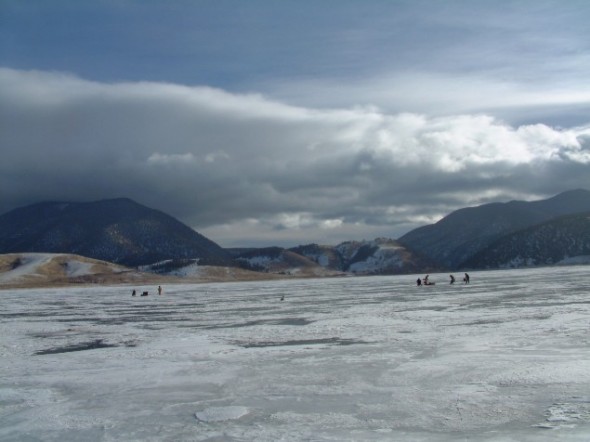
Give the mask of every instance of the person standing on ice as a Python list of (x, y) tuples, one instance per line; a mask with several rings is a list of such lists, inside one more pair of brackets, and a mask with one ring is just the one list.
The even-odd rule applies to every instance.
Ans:
[(158, 286), (158, 294), (161, 295), (162, 293), (162, 287), (160, 286)]
[(455, 282), (455, 278), (451, 273), (450, 278), (450, 284), (453, 284)]
[(464, 279), (463, 279), (465, 284), (469, 284), (470, 280), (470, 278), (468, 274), (469, 273), (465, 273), (464, 275)]
[(422, 282), (420, 278), (418, 278), (416, 282), (417, 286), (421, 286), (422, 284)]

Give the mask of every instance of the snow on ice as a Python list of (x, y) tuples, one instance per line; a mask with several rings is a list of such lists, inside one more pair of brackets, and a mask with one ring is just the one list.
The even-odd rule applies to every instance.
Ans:
[(166, 286), (163, 296), (131, 297), (131, 290), (155, 292), (155, 287), (98, 286), (0, 291), (0, 440), (88, 441), (246, 441), (457, 441), (590, 441), (590, 267), (559, 267), (551, 268), (473, 273), (470, 284), (448, 284), (448, 274), (430, 275), (436, 286), (415, 287), (417, 275)]

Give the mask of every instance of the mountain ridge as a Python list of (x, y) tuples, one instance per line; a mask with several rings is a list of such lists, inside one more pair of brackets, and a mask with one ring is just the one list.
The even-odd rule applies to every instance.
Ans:
[(127, 198), (118, 198), (91, 202), (43, 202), (19, 208), (0, 216), (0, 253), (40, 252), (71, 253), (130, 266), (135, 266), (172, 258), (199, 258), (209, 263), (228, 264), (230, 261), (228, 253), (218, 245), (174, 218), (158, 210), (149, 208)]
[(428, 256), (439, 265), (449, 269), (458, 269), (474, 255), (505, 235), (549, 220), (564, 215), (590, 211), (590, 191), (577, 189), (558, 194), (548, 199), (535, 201), (512, 201), (505, 203), (490, 203), (479, 206), (459, 209), (446, 216), (436, 223), (414, 229), (399, 238), (399, 242), (411, 250)]
[(579, 214), (565, 215), (504, 236), (476, 254), (469, 260), (464, 263), (465, 268), (492, 269), (503, 269), (536, 266), (544, 266), (557, 265), (565, 263), (590, 263), (590, 212), (584, 212)]
[[(286, 249), (280, 247), (225, 249), (164, 212), (148, 208), (128, 198), (118, 198), (87, 203), (45, 202), (19, 208), (0, 216), (0, 253), (70, 253), (132, 267), (161, 275), (196, 275), (201, 268), (211, 265), (223, 268), (241, 269), (245, 272), (298, 277), (425, 273), (471, 269), (506, 268), (513, 266), (550, 265), (567, 259), (582, 263), (586, 249), (574, 240), (590, 235), (590, 223), (585, 223), (583, 214), (578, 221), (568, 224), (563, 219), (590, 211), (590, 191), (577, 188), (544, 200), (499, 202), (458, 209), (436, 223), (415, 229), (398, 239), (378, 238), (368, 241), (346, 241), (334, 246), (309, 244)], [(551, 235), (570, 238), (562, 244), (554, 244)], [(529, 248), (535, 242), (549, 244), (545, 247)]]

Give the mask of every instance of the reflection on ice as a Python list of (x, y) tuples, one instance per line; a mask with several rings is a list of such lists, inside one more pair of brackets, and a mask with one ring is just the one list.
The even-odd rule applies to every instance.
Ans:
[[(462, 440), (491, 441), (586, 441), (590, 439), (590, 271), (585, 267), (473, 273), (471, 285), (446, 284), (449, 275), (430, 275), (436, 286), (415, 287), (416, 275), (389, 277), (353, 278), (168, 286), (162, 296), (130, 297), (132, 287), (83, 287), (58, 289), (8, 290), (0, 292), (0, 439), (57, 441), (98, 440), (296, 441), (301, 440), (443, 441)], [(140, 292), (156, 287), (133, 287)]]

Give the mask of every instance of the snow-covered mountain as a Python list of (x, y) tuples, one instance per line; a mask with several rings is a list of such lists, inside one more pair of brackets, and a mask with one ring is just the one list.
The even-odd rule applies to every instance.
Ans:
[(371, 241), (348, 241), (335, 246), (321, 246), (314, 244), (298, 247), (291, 250), (312, 260), (322, 267), (360, 275), (379, 274), (402, 274), (434, 269), (433, 265), (423, 257), (409, 251), (395, 240), (387, 238), (378, 238)]
[(294, 276), (334, 276), (340, 273), (339, 269), (320, 265), (315, 261), (304, 255), (291, 250), (275, 247), (268, 248), (251, 249), (243, 251), (235, 255), (234, 261), (243, 268), (254, 271), (260, 272)]
[(410, 252), (396, 241), (386, 238), (379, 238), (373, 241), (353, 242), (343, 243), (336, 247), (336, 250), (346, 257), (346, 271), (356, 274), (388, 274), (411, 273), (429, 268), (429, 264), (425, 260), (418, 257)]

